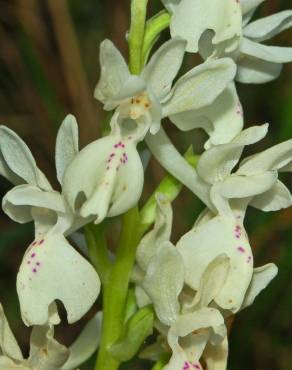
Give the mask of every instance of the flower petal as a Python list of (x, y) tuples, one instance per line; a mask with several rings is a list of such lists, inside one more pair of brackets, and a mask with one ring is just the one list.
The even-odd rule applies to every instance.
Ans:
[(250, 11), (254, 11), (259, 5), (265, 1), (266, 0), (240, 0), (240, 4), (242, 11), (243, 15), (244, 15), (250, 12)]
[(165, 324), (168, 325), (172, 324), (176, 319), (180, 309), (180, 306), (178, 300), (178, 296), (183, 288), (184, 280), (184, 267), (182, 259), (179, 253), (171, 243), (166, 242), (151, 259), (142, 285), (146, 292), (149, 296), (154, 306), (157, 315), (160, 321)]
[(292, 10), (284, 10), (284, 11), (262, 18), (255, 21), (247, 25), (244, 29), (244, 36), (248, 37), (254, 41), (261, 42), (271, 38), (283, 31), (290, 28), (292, 25)]
[(164, 117), (186, 111), (203, 108), (211, 104), (224, 90), (234, 78), (236, 71), (236, 67), (233, 61), (229, 58), (224, 58), (217, 60), (207, 61), (191, 70), (184, 75), (177, 81), (167, 99), (163, 104), (163, 115)]
[(209, 149), (211, 146), (228, 143), (242, 130), (243, 124), (243, 113), (241, 104), (238, 98), (234, 84), (230, 84), (228, 88), (221, 93), (211, 105), (197, 110), (189, 111), (173, 115), (168, 118), (181, 130), (186, 131), (196, 128), (202, 128), (206, 131), (210, 138), (205, 144), (205, 149)]
[(163, 44), (153, 56), (147, 65), (144, 69), (142, 73), (142, 78), (149, 83), (153, 91), (157, 97), (161, 100), (167, 95), (171, 88), (172, 83), (178, 72), (180, 68), (182, 63), (185, 50), (186, 42), (179, 38), (175, 38), (170, 40)]
[[(36, 207), (42, 209), (43, 216), (47, 216), (47, 223), (50, 219), (54, 224), (56, 221), (56, 214), (62, 213), (66, 212), (64, 201), (60, 193), (53, 191), (43, 191), (37, 187), (23, 184), (15, 187), (5, 195), (2, 201), (2, 207), (4, 212), (13, 220), (20, 223), (25, 223), (31, 221), (33, 217), (31, 210), (32, 207)], [(50, 211), (54, 211), (51, 214)]]
[(239, 310), (252, 277), (253, 259), (251, 250), (247, 236), (240, 222), (230, 217), (218, 216), (209, 221), (193, 229), (183, 236), (178, 242), (177, 247), (184, 260), (185, 268), (185, 281), (192, 289), (197, 290), (200, 288), (200, 282), (204, 272), (212, 260), (221, 254), (226, 254), (230, 260), (230, 269), (224, 285), (214, 301), (221, 307), (235, 312)]
[(51, 303), (58, 299), (63, 303), (67, 311), (68, 322), (71, 323), (78, 321), (90, 308), (98, 296), (100, 288), (100, 283), (98, 275), (92, 266), (77, 252), (73, 248), (62, 235), (47, 235), (44, 239), (35, 241), (30, 245), (25, 254), (17, 277), (17, 291), (20, 302), (22, 318), (26, 325), (43, 325), (49, 323), (50, 319), (48, 310)]
[(61, 370), (74, 370), (83, 363), (95, 352), (98, 347), (100, 340), (101, 332), (102, 316), (102, 312), (98, 312), (85, 326), (81, 333), (70, 347), (70, 354), (68, 359), (66, 363), (62, 366)]
[(228, 49), (231, 50), (237, 46), (234, 41), (238, 41), (241, 35), (241, 10), (239, 5), (236, 1), (230, 0), (207, 0), (203, 1), (197, 0), (182, 0), (175, 8), (170, 27), (172, 37), (179, 36), (188, 41), (187, 51), (192, 52), (198, 52), (198, 44), (200, 37), (205, 30), (210, 29), (214, 31), (215, 35), (212, 41), (215, 45), (225, 41), (229, 40), (231, 44)]
[(76, 119), (74, 116), (70, 114), (66, 116), (59, 129), (56, 141), (56, 148), (55, 153), (57, 176), (60, 184), (62, 184), (62, 180), (64, 173), (66, 169), (73, 159), (79, 150), (78, 139), (78, 127)]
[(282, 68), (282, 64), (278, 63), (273, 63), (262, 60), (246, 55), (241, 55), (241, 59), (236, 62), (238, 67), (236, 77), (236, 81), (243, 83), (250, 83), (254, 84), (265, 83), (269, 82), (275, 79), (280, 75)]
[(199, 308), (206, 307), (209, 305), (220, 292), (225, 282), (229, 272), (230, 264), (230, 260), (226, 254), (220, 254), (212, 260), (203, 273), (201, 279), (199, 288), (191, 305), (185, 305), (185, 309), (189, 312)]
[(180, 2), (182, 0), (162, 0), (163, 5), (164, 5), (169, 12), (174, 12), (174, 11), (176, 7)]
[(54, 338), (54, 332), (53, 327), (45, 326), (34, 326), (32, 330), (30, 341), (30, 355), (28, 360), (28, 364), (33, 368), (40, 370), (59, 370), (62, 366), (67, 360), (69, 355), (69, 350), (64, 346), (57, 342)]
[(101, 74), (100, 79), (95, 89), (94, 94), (95, 98), (103, 103), (105, 103), (114, 97), (119, 94), (126, 80), (130, 77), (130, 73), (127, 65), (123, 57), (119, 51), (115, 46), (110, 40), (106, 39), (101, 43), (100, 48), (100, 56)]
[(198, 176), (196, 171), (186, 161), (177, 150), (168, 137), (162, 127), (156, 135), (146, 135), (146, 141), (148, 146), (152, 153), (158, 161), (165, 169), (199, 197), (208, 207), (212, 208), (209, 197), (208, 188), (202, 179)]
[(239, 174), (246, 175), (250, 175), (260, 173), (267, 171), (272, 171), (279, 170), (287, 165), (292, 162), (292, 139), (286, 141), (271, 147), (266, 150), (245, 159), (240, 166), (237, 172)]
[(0, 351), (1, 355), (6, 356), (12, 359), (17, 360), (22, 360), (23, 358), (21, 351), (13, 334), (11, 330), (8, 322), (5, 315), (2, 305), (0, 303)]
[(8, 128), (4, 126), (0, 126), (0, 148), (4, 159), (6, 164), (13, 173), (22, 179), (29, 184), (38, 186), (44, 190), (51, 190), (51, 186), (45, 176), (38, 168), (36, 164), (35, 160), (26, 144), (23, 141), (17, 134)]
[[(118, 136), (109, 136), (98, 140), (88, 145), (80, 151), (68, 168), (65, 174), (63, 188), (64, 194), (73, 210), (79, 211), (82, 217), (96, 216), (96, 222), (101, 222), (107, 216), (114, 216), (123, 213), (135, 205), (139, 199), (142, 191), (144, 176), (143, 167), (138, 153), (135, 146), (131, 139), (123, 140)], [(86, 199), (81, 199), (82, 203), (80, 205), (80, 195), (84, 195)]]
[(292, 61), (292, 47), (281, 47), (264, 45), (257, 42), (252, 41), (244, 37), (242, 40), (240, 48), (243, 54), (269, 62), (276, 63), (287, 63)]
[(262, 139), (267, 134), (268, 124), (258, 126), (253, 126), (243, 131), (235, 137), (231, 143), (219, 145), (215, 146), (204, 152), (201, 156), (197, 166), (197, 171), (200, 177), (205, 181), (211, 184), (213, 184), (224, 179), (229, 176), (232, 170), (238, 162), (240, 158), (245, 145), (250, 145)]
[(281, 181), (277, 180), (275, 184), (267, 191), (254, 197), (250, 203), (250, 205), (265, 212), (276, 211), (290, 207), (292, 204), (292, 198), (291, 194), (289, 190)]
[(172, 224), (172, 220), (173, 214), (171, 205), (168, 199), (161, 193), (157, 193), (155, 197), (156, 201), (156, 212), (155, 223), (154, 228), (143, 237), (139, 244), (137, 248), (136, 259), (139, 266), (145, 271), (149, 264), (150, 260), (163, 242), (171, 240), (170, 239)]
[(208, 343), (204, 352), (203, 356), (205, 360), (207, 367), (208, 370), (226, 370), (227, 366), (228, 354), (228, 342), (227, 335), (220, 344), (214, 346), (214, 345)]
[(254, 301), (256, 297), (261, 291), (267, 287), (267, 286), (271, 281), (277, 275), (278, 271), (278, 269), (276, 265), (272, 263), (270, 263), (263, 266), (254, 269), (254, 271), (252, 279), (249, 287), (244, 299), (241, 309), (243, 309), (253, 304)]

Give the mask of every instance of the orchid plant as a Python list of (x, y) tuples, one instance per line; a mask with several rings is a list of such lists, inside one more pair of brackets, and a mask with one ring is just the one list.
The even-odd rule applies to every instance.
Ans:
[[(0, 173), (15, 186), (3, 197), (2, 208), (11, 219), (19, 223), (34, 222), (35, 237), (26, 250), (17, 276), (17, 289), (22, 319), (25, 325), (32, 326), (29, 358), (24, 358), (0, 305), (0, 369), (75, 370), (97, 350), (95, 370), (115, 370), (136, 356), (149, 360), (149, 369), (158, 370), (226, 370), (228, 358), (228, 322), (230, 317), (252, 304), (257, 296), (277, 274), (278, 268), (271, 261), (260, 267), (254, 267), (253, 251), (244, 224), (247, 208), (251, 206), (266, 212), (288, 208), (292, 203), (291, 193), (279, 179), (279, 172), (292, 170), (292, 139), (241, 160), (244, 147), (254, 144), (267, 135), (268, 123), (244, 128), (244, 113), (234, 82), (265, 83), (279, 76), (283, 63), (292, 61), (292, 48), (268, 46), (262, 43), (292, 25), (292, 9), (251, 22), (256, 8), (265, 0), (161, 0), (166, 9), (146, 21), (148, 0), (131, 0), (131, 26), (128, 34), (129, 56), (128, 62), (110, 40), (102, 41), (100, 48), (100, 77), (93, 95), (109, 113), (109, 124), (103, 136), (79, 150), (78, 125), (74, 116), (68, 115), (60, 126), (56, 142), (55, 156), (57, 177), (61, 190), (54, 190), (27, 146), (18, 135), (5, 126), (0, 126)], [(187, 187), (206, 207), (189, 231), (174, 244), (171, 240), (173, 217), (172, 201), (178, 196), (183, 186)], [(57, 299), (64, 305), (69, 325), (80, 320), (95, 303), (101, 291), (101, 310), (88, 323), (76, 341), (68, 349), (54, 338), (54, 327), (60, 323)], [(162, 125), (165, 118), (183, 132), (202, 128), (207, 134), (203, 153), (194, 155), (192, 149), (183, 156), (167, 136), (168, 124)], [(139, 206), (150, 153), (168, 173), (143, 206)], [(204, 60), (184, 74), (180, 72), (186, 53), (199, 53)], [(108, 218), (122, 227), (116, 247), (109, 248), (106, 235), (110, 232)], [(169, 27), (171, 38), (152, 52), (162, 31)]]

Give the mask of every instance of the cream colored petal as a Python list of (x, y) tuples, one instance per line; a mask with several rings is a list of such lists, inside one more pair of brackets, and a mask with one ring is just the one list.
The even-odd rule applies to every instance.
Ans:
[(74, 116), (69, 114), (65, 118), (60, 127), (57, 135), (55, 152), (55, 156), (57, 175), (60, 184), (62, 184), (62, 179), (65, 171), (68, 166), (72, 161), (75, 156), (79, 151), (78, 136), (78, 127), (76, 119)]
[(63, 189), (64, 195), (73, 210), (80, 211), (80, 215), (83, 217), (95, 216), (96, 222), (100, 222), (107, 216), (115, 216), (125, 212), (136, 204), (140, 197), (142, 190), (144, 178), (143, 167), (135, 145), (130, 139), (124, 140), (117, 136), (109, 136), (98, 140), (90, 144), (81, 150), (69, 166), (64, 176)]
[(180, 310), (180, 306), (178, 301), (178, 297), (183, 287), (184, 281), (184, 267), (182, 258), (176, 248), (170, 243), (165, 243), (151, 259), (144, 279), (142, 285), (152, 302), (159, 320), (166, 325), (172, 324), (176, 319)]
[(14, 360), (22, 360), (23, 358), (21, 351), (13, 334), (11, 330), (8, 322), (5, 315), (2, 305), (0, 303), (0, 355), (2, 355), (6, 357), (8, 357)]
[(273, 37), (284, 30), (289, 29), (292, 25), (292, 10), (284, 10), (284, 11), (259, 19), (247, 25), (244, 29), (244, 36), (248, 37), (254, 41), (261, 42), (269, 39)]
[(67, 312), (68, 323), (72, 323), (77, 321), (88, 311), (95, 301), (99, 293), (100, 287), (100, 283), (99, 278), (95, 270), (67, 241), (62, 235), (48, 235), (40, 240), (36, 240), (28, 247), (21, 264), (17, 277), (17, 290), (20, 303), (22, 318), (26, 325), (42, 325), (46, 324), (50, 321), (51, 317), (49, 310), (51, 303), (58, 299), (63, 303)]
[(60, 370), (63, 364), (67, 361), (69, 354), (69, 350), (64, 346), (57, 342), (54, 338), (54, 332), (53, 327), (45, 326), (34, 326), (32, 330), (30, 341), (30, 352), (29, 359), (26, 361), (32, 369), (39, 370)]
[(251, 56), (246, 55), (242, 55), (240, 59), (236, 62), (238, 67), (236, 77), (236, 81), (243, 83), (249, 83), (253, 84), (266, 83), (278, 78), (282, 70), (282, 64), (269, 62), (255, 58)]
[(253, 276), (251, 282), (244, 299), (241, 309), (243, 309), (253, 304), (254, 301), (257, 296), (261, 291), (267, 287), (267, 286), (271, 281), (277, 275), (278, 271), (278, 269), (276, 265), (272, 263), (270, 263), (263, 266), (254, 269)]
[(215, 35), (212, 41), (215, 45), (227, 40), (231, 42), (227, 49), (231, 50), (236, 47), (236, 43), (240, 38), (242, 30), (241, 25), (241, 11), (239, 3), (233, 0), (207, 0), (203, 1), (197, 0), (181, 0), (178, 6), (175, 7), (173, 16), (171, 21), (170, 28), (172, 37), (179, 36), (187, 40), (187, 51), (192, 52), (198, 52), (198, 44), (200, 37), (205, 30), (210, 29), (214, 31)]
[(252, 253), (247, 236), (240, 219), (231, 218), (222, 216), (218, 216), (209, 221), (191, 230), (180, 239), (177, 244), (178, 249), (183, 258), (185, 267), (185, 281), (194, 290), (199, 290), (202, 277), (208, 265), (219, 255), (226, 254), (230, 260), (230, 268), (225, 282), (220, 292), (215, 298), (215, 302), (222, 308), (231, 310), (235, 312), (239, 310), (246, 292), (251, 280), (253, 268), (253, 258)]
[(228, 352), (228, 342), (227, 335), (224, 340), (219, 344), (214, 346), (214, 345), (208, 343), (204, 352), (203, 356), (207, 366), (208, 370), (226, 370), (227, 368)]
[(1, 152), (6, 164), (13, 173), (22, 179), (29, 184), (38, 186), (44, 190), (51, 190), (51, 186), (43, 173), (39, 169), (32, 154), (27, 146), (24, 142), (15, 132), (4, 126), (0, 126), (0, 148)]
[(67, 362), (62, 366), (62, 370), (74, 370), (80, 365), (86, 361), (97, 349), (100, 341), (101, 334), (102, 316), (102, 312), (100, 311), (86, 324), (81, 333), (74, 342), (69, 348), (70, 353)]
[(115, 46), (110, 40), (106, 39), (101, 43), (100, 48), (100, 62), (101, 70), (100, 79), (95, 89), (94, 93), (94, 97), (104, 103), (116, 96), (118, 94), (119, 94), (126, 80), (130, 77), (130, 73), (127, 65), (123, 57), (119, 51)]
[(156, 96), (161, 100), (166, 96), (171, 89), (172, 83), (178, 72), (180, 68), (182, 63), (185, 50), (186, 42), (180, 38), (176, 38), (170, 40), (163, 44), (153, 56), (143, 71), (141, 76), (144, 78), (151, 87)]
[(143, 237), (139, 244), (137, 248), (136, 259), (139, 266), (140, 266), (145, 272), (149, 264), (150, 260), (155, 254), (158, 250), (162, 243), (170, 240), (171, 231), (172, 225), (172, 217), (173, 215), (171, 205), (169, 201), (163, 194), (157, 193), (155, 199), (156, 197), (156, 212), (155, 223), (154, 228)]
[(217, 60), (207, 61), (191, 70), (181, 77), (175, 84), (167, 98), (163, 104), (163, 115), (164, 117), (180, 113), (186, 111), (203, 108), (211, 104), (225, 89), (234, 79), (236, 71), (236, 67), (233, 61), (229, 58), (223, 58)]
[(250, 205), (261, 210), (266, 212), (275, 211), (286, 208), (290, 207), (292, 204), (292, 198), (291, 194), (289, 190), (281, 181), (277, 180), (275, 184), (267, 191), (254, 197), (250, 203)]
[(224, 92), (220, 94), (210, 106), (197, 110), (184, 112), (176, 115), (170, 116), (170, 120), (181, 130), (186, 131), (196, 128), (203, 128), (209, 136), (209, 140), (205, 144), (205, 149), (208, 149), (214, 145), (224, 144), (230, 142), (235, 136), (239, 134), (243, 126), (243, 112), (242, 107), (236, 92), (235, 85), (231, 84)]

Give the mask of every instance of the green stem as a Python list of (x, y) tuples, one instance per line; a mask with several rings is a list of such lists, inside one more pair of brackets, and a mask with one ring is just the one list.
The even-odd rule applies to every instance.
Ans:
[(153, 17), (147, 21), (146, 25), (143, 45), (142, 50), (142, 67), (146, 62), (148, 57), (151, 50), (158, 38), (161, 32), (166, 29), (169, 25), (170, 21), (170, 17), (169, 13), (165, 11), (161, 11)]
[(168, 363), (170, 355), (166, 353), (166, 354), (161, 355), (159, 359), (154, 365), (151, 370), (162, 370), (164, 366)]
[(147, 7), (148, 0), (131, 0), (131, 22), (129, 34), (128, 38), (129, 48), (129, 68), (132, 74), (140, 74), (142, 67), (142, 49), (144, 38)]
[(89, 256), (90, 260), (98, 273), (100, 277), (103, 284), (104, 284), (108, 276), (111, 265), (108, 254), (107, 244), (105, 234), (104, 225), (102, 224), (96, 225), (90, 224), (85, 226), (85, 235), (88, 248)]
[(116, 370), (119, 366), (119, 361), (113, 358), (109, 352), (109, 348), (117, 341), (122, 333), (123, 329), (130, 277), (135, 260), (136, 248), (140, 239), (141, 235), (138, 209), (134, 208), (123, 215), (123, 226), (119, 244), (117, 249), (116, 260), (115, 264), (113, 265), (103, 286), (103, 322), (101, 343), (95, 370)]

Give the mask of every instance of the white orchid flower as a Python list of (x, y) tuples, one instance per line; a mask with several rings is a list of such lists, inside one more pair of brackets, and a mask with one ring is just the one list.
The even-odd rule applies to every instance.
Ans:
[(213, 102), (234, 78), (234, 66), (228, 58), (204, 63), (192, 69), (184, 75), (172, 86), (174, 80), (181, 66), (185, 50), (185, 41), (179, 38), (174, 38), (161, 46), (144, 68), (139, 76), (131, 75), (125, 61), (120, 53), (109, 40), (105, 40), (101, 45), (100, 51), (101, 77), (95, 91), (95, 97), (103, 103), (106, 110), (117, 108), (121, 119), (129, 118), (141, 125), (145, 125), (147, 130), (150, 129), (151, 134), (156, 134), (160, 127), (160, 122), (162, 118), (188, 111), (197, 110), (211, 105)]
[(232, 0), (161, 0), (172, 15), (170, 26), (171, 36), (176, 37), (178, 36), (188, 41), (187, 42), (186, 50), (190, 52), (197, 52), (199, 49), (199, 42), (202, 35), (206, 30), (212, 30), (212, 44), (225, 50), (230, 52), (234, 50), (237, 46), (242, 34), (242, 29), (241, 25), (242, 21), (241, 9), (238, 1)]
[[(206, 267), (214, 257), (224, 252), (230, 259), (230, 271), (222, 289), (215, 298), (215, 303), (221, 308), (235, 312), (239, 311), (244, 304), (245, 297), (252, 281), (253, 276), (257, 276), (257, 269), (253, 270), (253, 254), (243, 224), (244, 217), (247, 205), (249, 204), (263, 210), (277, 210), (291, 205), (291, 195), (287, 188), (277, 179), (279, 170), (289, 168), (292, 158), (292, 140), (287, 141), (244, 160), (235, 173), (231, 174), (232, 169), (237, 165), (244, 146), (255, 142), (265, 136), (267, 129), (267, 125), (257, 126), (245, 130), (239, 135), (231, 143), (215, 147), (203, 153), (197, 167), (198, 174), (209, 184), (210, 197), (213, 205), (217, 210), (217, 216), (208, 213), (201, 217), (192, 230), (183, 236), (177, 244), (178, 249), (183, 257), (186, 268), (186, 283), (194, 290), (198, 289), (201, 277)], [(268, 270), (273, 276), (276, 266), (266, 265), (259, 270)]]
[[(158, 327), (164, 326), (168, 342), (172, 350), (172, 357), (165, 369), (171, 370), (184, 369), (202, 369), (200, 359), (207, 343), (211, 341), (214, 345), (221, 342), (226, 334), (223, 317), (218, 310), (208, 307), (211, 302), (223, 285), (229, 267), (228, 260), (225, 256), (218, 256), (207, 268), (201, 280), (201, 284), (190, 303), (184, 302), (182, 291), (184, 286), (185, 266), (177, 248), (169, 242), (172, 223), (172, 212), (170, 204), (162, 194), (157, 194), (156, 198), (157, 204), (157, 212), (156, 221), (153, 229), (145, 235), (138, 246), (136, 259), (140, 270), (135, 275), (139, 290), (136, 291), (139, 305), (152, 304), (159, 320)], [(141, 300), (142, 291), (147, 298), (146, 300)]]
[(282, 69), (283, 63), (292, 62), (292, 47), (280, 47), (261, 44), (283, 31), (291, 27), (292, 23), (292, 10), (286, 10), (254, 21), (249, 23), (258, 5), (265, 0), (241, 0), (240, 3), (243, 17), (242, 30), (243, 37), (241, 39), (238, 48), (231, 53), (227, 53), (221, 48), (212, 47), (210, 39), (213, 36), (208, 31), (202, 38), (200, 44), (200, 52), (204, 58), (232, 57), (237, 64), (237, 71), (236, 80), (243, 83), (266, 83), (278, 77)]
[(99, 344), (101, 328), (101, 313), (99, 313), (89, 321), (79, 336), (72, 345), (68, 348), (58, 342), (54, 338), (54, 328), (51, 326), (34, 326), (31, 333), (30, 342), (30, 350), (29, 357), (25, 359), (10, 328), (1, 304), (0, 305), (0, 365), (1, 369), (10, 370), (16, 369), (25, 370), (75, 370), (81, 364), (87, 360), (96, 350)]
[[(86, 260), (70, 245), (64, 236), (80, 226), (80, 221), (73, 215), (61, 194), (53, 190), (45, 176), (39, 169), (28, 147), (15, 133), (6, 127), (0, 126), (1, 174), (17, 185), (4, 196), (2, 205), (5, 213), (16, 222), (23, 223), (34, 221), (35, 225), (35, 240), (30, 244), (25, 253), (17, 277), (17, 290), (20, 303), (22, 318), (26, 325), (34, 325), (57, 324), (59, 320), (55, 300), (59, 299), (66, 307), (69, 323), (77, 321), (86, 313), (93, 304), (99, 294), (100, 286), (99, 278), (95, 270), (90, 263)], [(67, 116), (59, 130), (56, 148), (56, 161), (58, 178), (62, 184), (63, 172), (78, 150), (78, 136), (76, 122), (74, 116)]]

